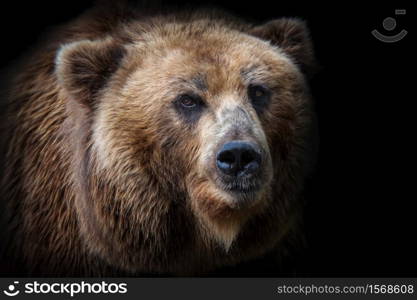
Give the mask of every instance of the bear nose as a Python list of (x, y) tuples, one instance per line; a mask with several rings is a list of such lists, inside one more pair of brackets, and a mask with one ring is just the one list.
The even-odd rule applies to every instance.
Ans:
[(260, 153), (256, 149), (255, 145), (248, 142), (242, 141), (233, 141), (225, 144), (223, 146), (217, 155), (217, 165), (220, 171), (227, 175), (234, 176), (239, 176), (248, 175), (256, 172), (260, 168), (261, 157)]

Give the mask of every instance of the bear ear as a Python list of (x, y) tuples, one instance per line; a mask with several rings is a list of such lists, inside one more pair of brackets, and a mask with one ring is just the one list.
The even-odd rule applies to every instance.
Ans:
[(95, 99), (98, 93), (105, 85), (110, 77), (117, 69), (125, 53), (125, 49), (111, 38), (103, 40), (95, 41), (85, 40), (79, 41), (64, 45), (60, 49), (57, 54), (56, 61), (56, 72), (58, 80), (58, 84), (70, 95), (70, 97), (91, 108), (95, 107)]
[(317, 65), (314, 55), (313, 46), (310, 37), (309, 31), (304, 21), (294, 18), (280, 18), (255, 27), (251, 29), (250, 34), (264, 40), (268, 41), (272, 44), (281, 48), (284, 52), (290, 56), (306, 75), (310, 76), (315, 72)]

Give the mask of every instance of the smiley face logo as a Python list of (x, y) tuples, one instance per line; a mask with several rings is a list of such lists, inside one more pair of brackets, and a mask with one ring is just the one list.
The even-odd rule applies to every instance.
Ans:
[[(392, 43), (397, 42), (404, 38), (407, 34), (407, 31), (403, 29), (398, 33), (394, 35), (385, 35), (381, 33), (377, 30), (376, 29), (371, 32), (374, 37), (383, 42), (388, 43)], [(396, 21), (393, 17), (388, 17), (383, 20), (383, 27), (387, 32), (389, 31), (393, 31), (396, 27)], [(404, 9), (399, 9), (395, 10), (395, 15), (404, 15), (406, 14), (406, 10)]]
[(20, 292), (20, 291), (16, 289), (16, 285), (20, 284), (19, 283), (18, 281), (14, 281), (14, 284), (10, 284), (8, 287), (8, 289), (3, 291), (5, 295), (13, 297), (14, 296), (18, 295)]

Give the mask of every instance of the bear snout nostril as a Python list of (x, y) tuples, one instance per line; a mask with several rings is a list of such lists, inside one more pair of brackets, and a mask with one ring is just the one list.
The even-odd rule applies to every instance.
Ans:
[(225, 144), (223, 146), (217, 155), (217, 166), (221, 172), (227, 175), (234, 176), (238, 176), (247, 175), (255, 172), (260, 168), (261, 157), (259, 153), (256, 149), (254, 145), (250, 143), (242, 141), (233, 141)]

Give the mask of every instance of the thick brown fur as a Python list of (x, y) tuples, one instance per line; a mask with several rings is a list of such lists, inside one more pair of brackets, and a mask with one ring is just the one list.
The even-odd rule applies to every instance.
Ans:
[[(3, 117), (4, 163), (1, 192), (5, 202), (3, 250), (5, 259), (22, 269), (25, 274), (75, 276), (131, 275), (144, 273), (197, 274), (259, 257), (270, 251), (285, 253), (285, 241), (297, 240), (302, 207), (300, 199), (304, 180), (313, 162), (313, 147), (314, 115), (305, 76), (315, 66), (311, 43), (304, 24), (300, 20), (283, 19), (260, 25), (250, 24), (215, 10), (171, 13), (157, 13), (116, 4), (110, 7), (100, 6), (87, 12), (72, 22), (57, 29), (22, 62), (7, 91), (7, 109)], [(215, 186), (214, 169), (201, 167), (211, 158), (204, 156), (221, 143), (213, 136), (221, 134), (215, 125), (215, 114), (205, 113), (197, 123), (190, 124), (183, 121), (171, 106), (171, 101), (183, 89), (189, 89), (191, 84), (184, 79), (201, 74), (194, 82), (213, 108), (237, 101), (247, 110), (247, 117), (262, 131), (255, 136), (269, 149), (270, 169), (266, 168), (265, 184), (260, 193), (246, 196), (248, 205), (238, 204), (233, 197)], [(244, 101), (246, 88), (242, 76), (265, 80), (272, 88), (275, 94), (267, 110), (260, 116)]]

